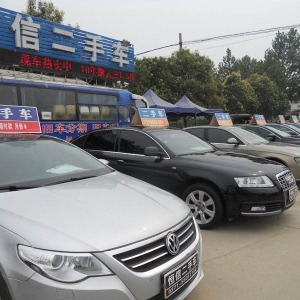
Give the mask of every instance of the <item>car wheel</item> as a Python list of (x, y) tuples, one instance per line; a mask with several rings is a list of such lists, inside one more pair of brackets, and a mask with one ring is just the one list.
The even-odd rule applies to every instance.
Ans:
[(189, 186), (184, 193), (182, 198), (190, 208), (200, 228), (205, 229), (209, 228), (217, 224), (221, 221), (223, 214), (223, 205), (219, 195), (212, 187), (206, 184), (199, 183)]
[(0, 275), (0, 300), (12, 300), (10, 293), (6, 284), (1, 274)]

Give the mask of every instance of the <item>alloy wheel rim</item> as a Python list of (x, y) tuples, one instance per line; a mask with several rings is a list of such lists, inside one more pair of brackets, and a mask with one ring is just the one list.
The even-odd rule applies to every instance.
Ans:
[(187, 196), (186, 201), (187, 204), (194, 215), (195, 218), (198, 224), (206, 224), (210, 223), (213, 219), (215, 215), (216, 211), (215, 204), (212, 198), (209, 194), (205, 192), (200, 190), (197, 190), (192, 192)]

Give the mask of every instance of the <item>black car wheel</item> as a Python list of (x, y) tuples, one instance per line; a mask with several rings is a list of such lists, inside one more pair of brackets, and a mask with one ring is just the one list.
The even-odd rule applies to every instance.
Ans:
[(223, 214), (223, 206), (220, 197), (216, 191), (210, 186), (205, 184), (199, 183), (200, 184), (195, 184), (187, 188), (182, 197), (191, 210), (200, 228), (205, 229), (209, 228), (215, 225), (221, 221)]
[(7, 286), (1, 274), (0, 275), (0, 300), (12, 300), (12, 299)]

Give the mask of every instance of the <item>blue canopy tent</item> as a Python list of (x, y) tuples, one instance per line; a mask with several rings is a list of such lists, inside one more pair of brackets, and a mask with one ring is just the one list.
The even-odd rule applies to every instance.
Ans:
[(189, 109), (190, 109), (191, 113), (196, 114), (194, 115), (203, 114), (212, 115), (215, 113), (222, 113), (224, 112), (223, 109), (209, 109), (199, 106), (191, 101), (188, 97), (184, 95), (175, 105), (176, 105), (182, 108)]
[(142, 96), (145, 97), (149, 104), (149, 107), (154, 108), (158, 108), (165, 109), (166, 113), (179, 113), (179, 107), (164, 100), (159, 97), (150, 89)]

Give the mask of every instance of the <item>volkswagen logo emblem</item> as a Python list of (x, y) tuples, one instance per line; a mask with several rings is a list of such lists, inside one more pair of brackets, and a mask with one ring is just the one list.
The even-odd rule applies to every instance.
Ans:
[(166, 246), (169, 253), (174, 256), (178, 254), (180, 249), (180, 243), (178, 237), (172, 232), (168, 234), (166, 238)]

